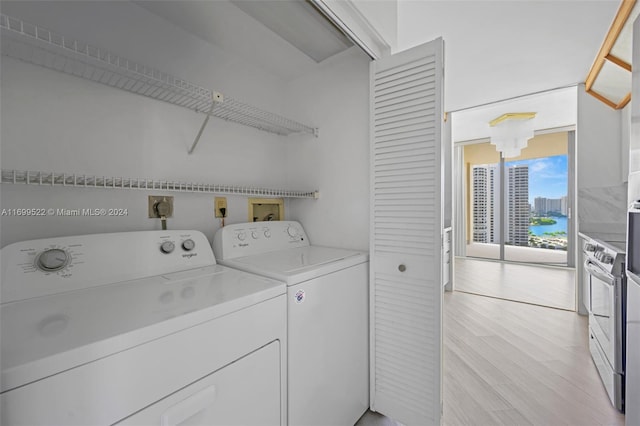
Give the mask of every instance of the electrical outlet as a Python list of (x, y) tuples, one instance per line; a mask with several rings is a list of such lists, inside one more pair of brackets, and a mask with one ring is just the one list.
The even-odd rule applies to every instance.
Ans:
[[(148, 218), (159, 218), (161, 217), (158, 211), (158, 207), (163, 207), (159, 210), (167, 210), (166, 219), (172, 217), (173, 213), (173, 196), (148, 196)], [(168, 203), (168, 206), (164, 205), (160, 205), (160, 203)], [(168, 209), (165, 208), (168, 207)]]
[(223, 213), (222, 215), (221, 209), (225, 209), (225, 212), (224, 217), (228, 216), (228, 211), (226, 211), (227, 207), (227, 202), (226, 197), (215, 197), (214, 203), (215, 209), (215, 217), (218, 218), (223, 218)]

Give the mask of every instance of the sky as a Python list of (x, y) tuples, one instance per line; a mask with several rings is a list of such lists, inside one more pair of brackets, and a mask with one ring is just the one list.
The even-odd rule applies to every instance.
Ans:
[(556, 198), (560, 198), (567, 195), (568, 171), (567, 155), (561, 155), (535, 159), (514, 161), (505, 163), (505, 167), (517, 165), (529, 165), (529, 203), (533, 205), (535, 197)]

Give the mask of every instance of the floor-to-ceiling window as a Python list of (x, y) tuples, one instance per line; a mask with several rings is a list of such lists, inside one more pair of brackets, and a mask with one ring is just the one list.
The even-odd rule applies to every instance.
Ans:
[(462, 144), (456, 150), (457, 187), (463, 195), (457, 198), (462, 208), (456, 209), (456, 224), (465, 230), (466, 243), (457, 252), (468, 257), (460, 260), (473, 275), (473, 279), (457, 280), (456, 290), (571, 310), (575, 309), (575, 287), (573, 279), (559, 280), (548, 279), (551, 274), (573, 274), (573, 269), (541, 269), (539, 274), (531, 276), (510, 276), (498, 282), (491, 278), (497, 272), (486, 262), (479, 262), (478, 259), (486, 259), (555, 266), (571, 266), (572, 235), (571, 212), (573, 190), (568, 183), (574, 181), (571, 156), (573, 141), (573, 131), (539, 135), (530, 140), (527, 146), (517, 158), (503, 158), (489, 142)]
[(494, 259), (500, 259), (500, 226), (502, 215), (500, 211), (500, 199), (501, 185), (500, 172), (502, 167), (500, 155), (491, 144), (486, 143), (468, 145), (464, 146), (464, 159), (466, 167), (467, 185), (468, 190), (466, 195), (467, 215), (467, 256)]
[(523, 149), (520, 156), (515, 158), (502, 158), (491, 143), (471, 144), (464, 146), (464, 162), (466, 178), (466, 217), (467, 239), (466, 255), (470, 257), (565, 266), (568, 264), (567, 251), (571, 241), (567, 239), (571, 202), (568, 189), (569, 173), (568, 132), (561, 132), (537, 136), (529, 141), (527, 148)]
[(568, 201), (568, 154), (551, 155), (516, 161), (505, 162), (506, 168), (516, 176), (510, 176), (509, 200), (507, 211), (509, 218), (509, 237), (505, 242), (514, 248), (505, 250), (505, 260), (567, 266), (568, 234), (568, 209), (570, 205)]

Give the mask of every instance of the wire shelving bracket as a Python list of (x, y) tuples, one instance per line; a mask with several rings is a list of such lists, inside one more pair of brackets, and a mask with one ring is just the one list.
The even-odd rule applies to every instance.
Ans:
[(140, 178), (112, 177), (81, 174), (48, 172), (40, 171), (26, 171), (2, 169), (1, 174), (1, 183), (6, 184), (21, 184), (56, 187), (54, 186), (111, 189), (127, 189), (171, 191), (175, 192), (206, 193), (267, 197), (298, 198), (310, 198), (315, 199), (319, 198), (319, 191), (306, 191), (226, 185), (186, 182)]

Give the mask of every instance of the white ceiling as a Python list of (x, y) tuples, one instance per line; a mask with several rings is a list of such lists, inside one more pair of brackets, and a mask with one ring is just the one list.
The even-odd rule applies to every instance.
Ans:
[(520, 97), (510, 100), (495, 103), (476, 108), (471, 108), (452, 113), (452, 138), (454, 142), (462, 142), (480, 139), (488, 139), (490, 135), (490, 121), (508, 112), (537, 112), (533, 122), (535, 131), (563, 128), (574, 126), (577, 121), (577, 87), (571, 87), (537, 94)]
[[(397, 40), (389, 40), (393, 51), (400, 51), (441, 36), (445, 39), (445, 110), (454, 111), (579, 83), (584, 81), (608, 30), (619, 6), (619, 0), (568, 0), (564, 1), (520, 0), (502, 1), (398, 0), (397, 29)], [(317, 63), (226, 0), (169, 0), (165, 1), (135, 1), (139, 5), (203, 39), (249, 60), (286, 79), (295, 78), (315, 68)], [(385, 16), (366, 16), (373, 8), (361, 7), (361, 11), (372, 23), (384, 21)], [(355, 0), (355, 5), (373, 0)], [(375, 0), (393, 2), (397, 0)]]
[(549, 1), (533, 0), (489, 1), (421, 1), (399, 0), (398, 48), (402, 50), (442, 35), (445, 42), (445, 105), (447, 112), (584, 82), (620, 4), (620, 0), (586, 0)]

